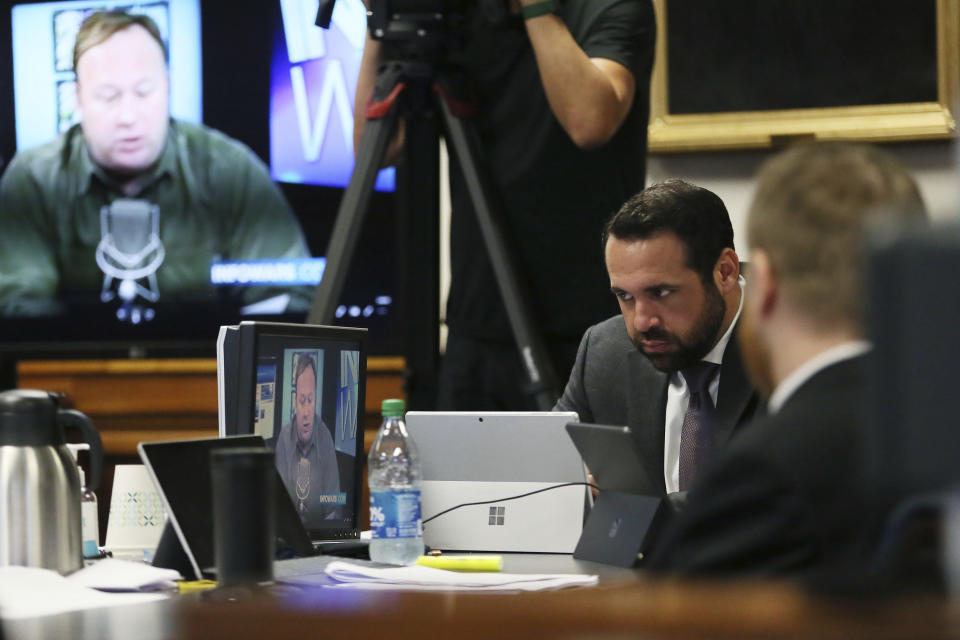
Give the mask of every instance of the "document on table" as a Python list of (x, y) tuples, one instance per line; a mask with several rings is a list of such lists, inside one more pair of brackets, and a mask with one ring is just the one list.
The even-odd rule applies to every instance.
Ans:
[[(13, 619), (52, 615), (70, 611), (141, 603), (165, 599), (168, 595), (161, 593), (119, 593), (115, 591), (135, 591), (168, 586), (171, 576), (180, 574), (137, 563), (114, 560), (104, 560), (64, 578), (53, 570), (12, 566), (0, 567), (0, 619)], [(106, 592), (98, 589), (109, 589), (114, 592)]]
[(143, 563), (116, 559), (104, 559), (70, 575), (67, 579), (84, 586), (103, 591), (124, 592), (136, 591), (140, 592), (173, 589), (177, 587), (176, 581), (183, 579), (178, 571), (157, 567)]
[(334, 561), (327, 566), (326, 574), (337, 583), (328, 588), (426, 590), (533, 591), (553, 589), (575, 586), (591, 586), (597, 584), (597, 575), (560, 574), (462, 573), (420, 566), (392, 567), (379, 567), (354, 564), (343, 561)]

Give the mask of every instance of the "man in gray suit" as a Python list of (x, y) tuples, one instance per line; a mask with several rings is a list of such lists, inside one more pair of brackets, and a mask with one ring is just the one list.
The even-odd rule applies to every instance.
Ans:
[(646, 494), (660, 496), (686, 490), (717, 448), (723, 447), (733, 434), (752, 418), (760, 404), (756, 393), (748, 381), (734, 334), (741, 307), (743, 283), (729, 216), (723, 202), (711, 191), (677, 180), (651, 186), (627, 201), (606, 225), (603, 238), (606, 264), (612, 291), (619, 301), (622, 313), (588, 329), (581, 342), (574, 368), (556, 410), (576, 411), (583, 422), (631, 426), (647, 479)]

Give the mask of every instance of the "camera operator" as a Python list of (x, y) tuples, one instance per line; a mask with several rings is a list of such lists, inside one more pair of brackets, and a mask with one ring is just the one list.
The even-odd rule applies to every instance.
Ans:
[[(644, 187), (650, 73), (653, 59), (655, 25), (651, 0), (504, 0), (502, 18), (493, 18), (489, 3), (473, 2), (465, 12), (466, 32), (462, 46), (451, 50), (448, 61), (468, 76), (479, 108), (476, 124), (486, 166), (504, 214), (509, 240), (518, 251), (518, 265), (531, 294), (535, 325), (543, 333), (559, 382), (567, 379), (583, 330), (618, 311), (609, 296), (600, 240), (603, 223), (627, 198)], [(516, 410), (537, 408), (525, 389), (525, 375), (467, 189), (455, 158), (451, 156), (451, 250), (452, 278), (446, 320), (450, 332), (441, 373), (438, 408), (451, 410)], [(364, 122), (364, 107), (371, 95), (382, 53), (381, 44), (368, 34), (357, 89), (354, 140), (358, 143)]]

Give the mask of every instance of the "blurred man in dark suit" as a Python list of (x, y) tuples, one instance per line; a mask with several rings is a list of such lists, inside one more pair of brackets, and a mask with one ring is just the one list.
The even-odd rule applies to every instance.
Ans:
[(748, 215), (750, 272), (739, 336), (750, 374), (769, 399), (768, 416), (740, 435), (698, 481), (689, 496), (686, 508), (655, 546), (648, 567), (685, 573), (811, 576), (862, 565), (871, 552), (878, 530), (879, 512), (859, 482), (865, 433), (863, 398), (870, 346), (864, 339), (861, 306), (863, 288), (861, 247), (865, 222), (884, 216), (904, 219), (924, 217), (924, 206), (914, 181), (892, 158), (870, 147), (833, 144), (796, 147), (772, 159), (760, 170), (756, 194)]

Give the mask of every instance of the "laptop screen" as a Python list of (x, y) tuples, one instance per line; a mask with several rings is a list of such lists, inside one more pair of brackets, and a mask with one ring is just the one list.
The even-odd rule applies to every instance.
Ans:
[(313, 541), (357, 537), (359, 531), (358, 514), (362, 488), (362, 414), (365, 398), (365, 329), (267, 323), (242, 323), (238, 328), (236, 351), (236, 417), (224, 421), (221, 435), (261, 435), (275, 451), (277, 468), (284, 486)]

